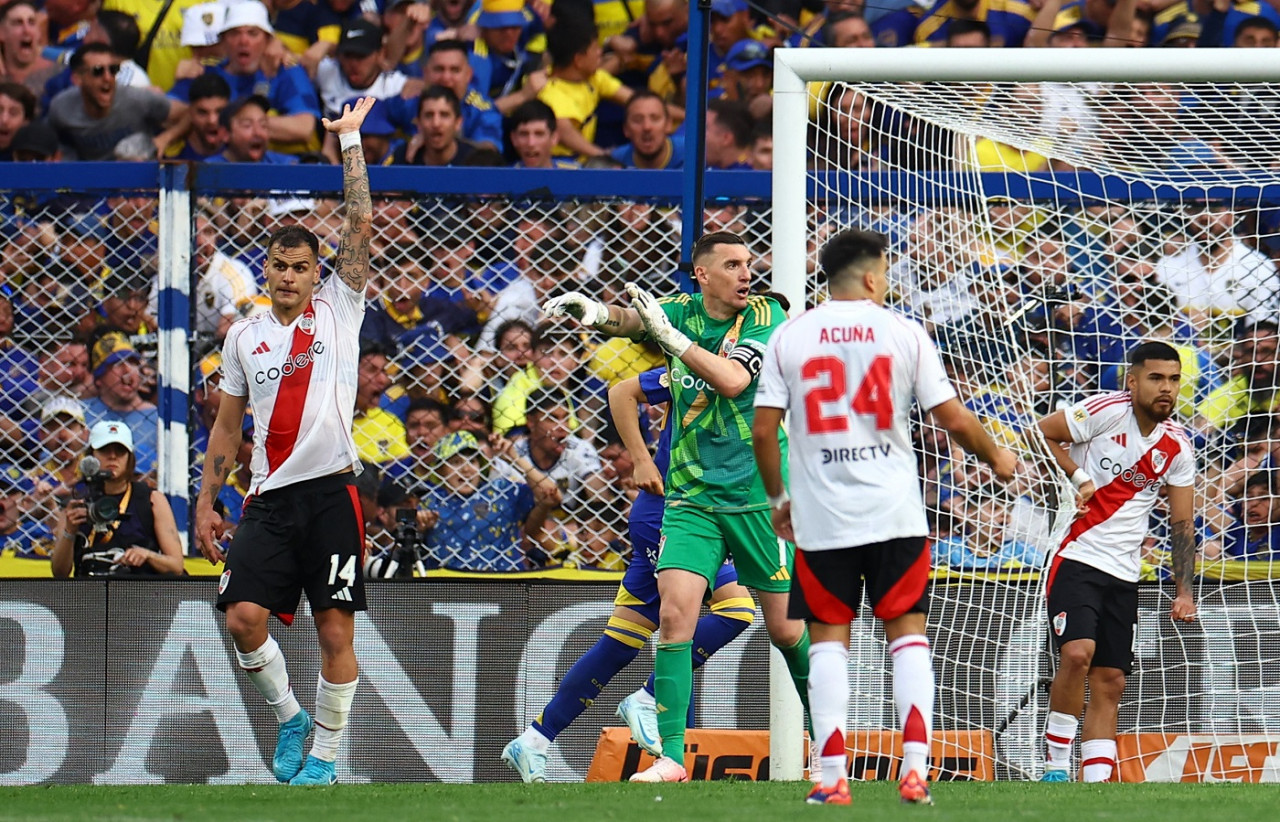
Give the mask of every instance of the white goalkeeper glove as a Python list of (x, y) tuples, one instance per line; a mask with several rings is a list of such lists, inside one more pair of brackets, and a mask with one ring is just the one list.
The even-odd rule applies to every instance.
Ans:
[(548, 317), (572, 316), (582, 324), (597, 329), (609, 319), (608, 307), (580, 292), (573, 291), (547, 300), (542, 306), (542, 313)]
[(647, 333), (656, 342), (670, 355), (678, 359), (691, 347), (692, 341), (683, 333), (673, 325), (654, 297), (633, 283), (629, 283), (624, 287), (631, 299), (632, 307), (637, 311)]

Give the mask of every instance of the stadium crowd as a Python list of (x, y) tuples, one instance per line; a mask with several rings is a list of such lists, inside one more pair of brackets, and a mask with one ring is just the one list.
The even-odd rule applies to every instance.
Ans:
[[(0, 161), (151, 160), (285, 164), (336, 162), (337, 144), (318, 125), (359, 95), (379, 99), (361, 131), (369, 164), (673, 169), (682, 167), (688, 6), (680, 0), (558, 0), (555, 5), (517, 0), (237, 2), (164, 4), (139, 0), (12, 0), (0, 6)], [(362, 338), (355, 434), (367, 470), (360, 481), (371, 547), (390, 552), (405, 533), (396, 512), (412, 509), (422, 567), (501, 572), (563, 565), (618, 570), (626, 563), (626, 509), (636, 492), (629, 458), (608, 420), (606, 388), (664, 362), (656, 346), (617, 340), (598, 344), (540, 317), (538, 305), (569, 286), (617, 303), (624, 282), (640, 278), (659, 291), (672, 282), (680, 231), (671, 211), (640, 203), (534, 204), (388, 199), (375, 202), (374, 276)], [(1124, 350), (1141, 338), (1162, 337), (1180, 348), (1186, 376), (1180, 413), (1201, 446), (1204, 557), (1271, 559), (1280, 537), (1274, 501), (1280, 373), (1277, 369), (1277, 213), (1212, 204), (1057, 211), (993, 199), (981, 221), (957, 209), (843, 212), (813, 226), (815, 247), (834, 225), (865, 224), (891, 237), (897, 305), (928, 324), (969, 407), (1027, 453), (1026, 429), (1037, 416), (1095, 391), (1119, 388)], [(157, 458), (156, 199), (124, 193), (103, 199), (9, 193), (0, 208), (0, 542), (23, 556), (46, 558), (94, 424), (114, 419), (128, 424), (138, 474), (154, 483)], [(710, 169), (771, 169), (771, 57), (778, 47), (1006, 46), (1276, 47), (1280, 14), (1264, 3), (939, 1), (935, 4), (713, 0), (705, 156)], [(194, 289), (193, 479), (219, 402), (219, 345), (234, 320), (263, 310), (261, 237), (294, 221), (332, 242), (340, 221), (337, 202), (316, 197), (215, 197), (197, 203), (193, 242)], [(1004, 493), (931, 428), (918, 429), (939, 566), (982, 571), (1038, 565), (1058, 501), (1035, 469)], [(814, 152), (829, 169), (869, 170), (904, 161), (915, 127), (849, 88), (820, 89)], [(1165, 143), (1144, 145), (1130, 163), (1216, 168), (1251, 161), (1179, 124), (1186, 101), (1148, 84), (1124, 104), (1171, 110)], [(762, 283), (769, 269), (767, 209), (719, 203), (706, 211), (705, 230), (733, 230), (753, 239)], [(222, 491), (221, 511), (234, 524), (248, 484), (250, 417), (239, 464)], [(1044, 112), (1100, 133), (1109, 109), (1063, 98)], [(1010, 165), (1009, 153), (992, 144), (983, 165)], [(1047, 159), (1020, 154), (1019, 171), (1049, 166)], [(656, 436), (662, 409), (648, 409), (645, 428)], [(1148, 558), (1161, 565), (1158, 530)]]

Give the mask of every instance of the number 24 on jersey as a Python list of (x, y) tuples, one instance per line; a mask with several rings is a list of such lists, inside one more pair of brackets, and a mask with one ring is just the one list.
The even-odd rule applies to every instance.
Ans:
[[(841, 413), (827, 415), (823, 409), (837, 403), (843, 404), (846, 400), (848, 388), (846, 363), (842, 359), (832, 356), (818, 356), (803, 362), (801, 377), (807, 382), (817, 380), (821, 382), (805, 393), (806, 420), (809, 434), (839, 433), (849, 431), (849, 415)], [(891, 385), (892, 375), (892, 356), (882, 355), (875, 356), (849, 402), (854, 414), (875, 417), (875, 430), (886, 430), (892, 428), (894, 413)]]

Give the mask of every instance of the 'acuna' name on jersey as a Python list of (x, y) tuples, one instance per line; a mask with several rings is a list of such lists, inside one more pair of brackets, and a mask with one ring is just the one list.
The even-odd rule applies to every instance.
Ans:
[(832, 343), (870, 343), (875, 342), (874, 328), (858, 325), (845, 327), (821, 328), (819, 336), (819, 343), (823, 344)]

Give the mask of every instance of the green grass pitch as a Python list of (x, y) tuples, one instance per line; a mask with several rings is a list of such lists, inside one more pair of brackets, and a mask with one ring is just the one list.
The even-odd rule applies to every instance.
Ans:
[(389, 820), (539, 822), (601, 822), (605, 820), (689, 820), (696, 822), (743, 822), (803, 819), (909, 820), (919, 818), (935, 822), (1021, 822), (1025, 820), (1145, 822), (1204, 822), (1211, 819), (1262, 820), (1280, 817), (1280, 786), (1235, 784), (1043, 785), (1036, 783), (946, 783), (934, 786), (935, 807), (901, 807), (891, 783), (864, 783), (852, 785), (853, 807), (812, 807), (802, 803), (809, 786), (803, 783), (701, 782), (683, 785), (567, 784), (532, 786), (517, 784), (461, 785), (388, 784), (301, 788), (281, 786), (160, 786), (138, 787), (45, 786), (0, 789), (0, 819), (28, 822), (146, 822), (152, 820), (182, 822), (384, 822)]

